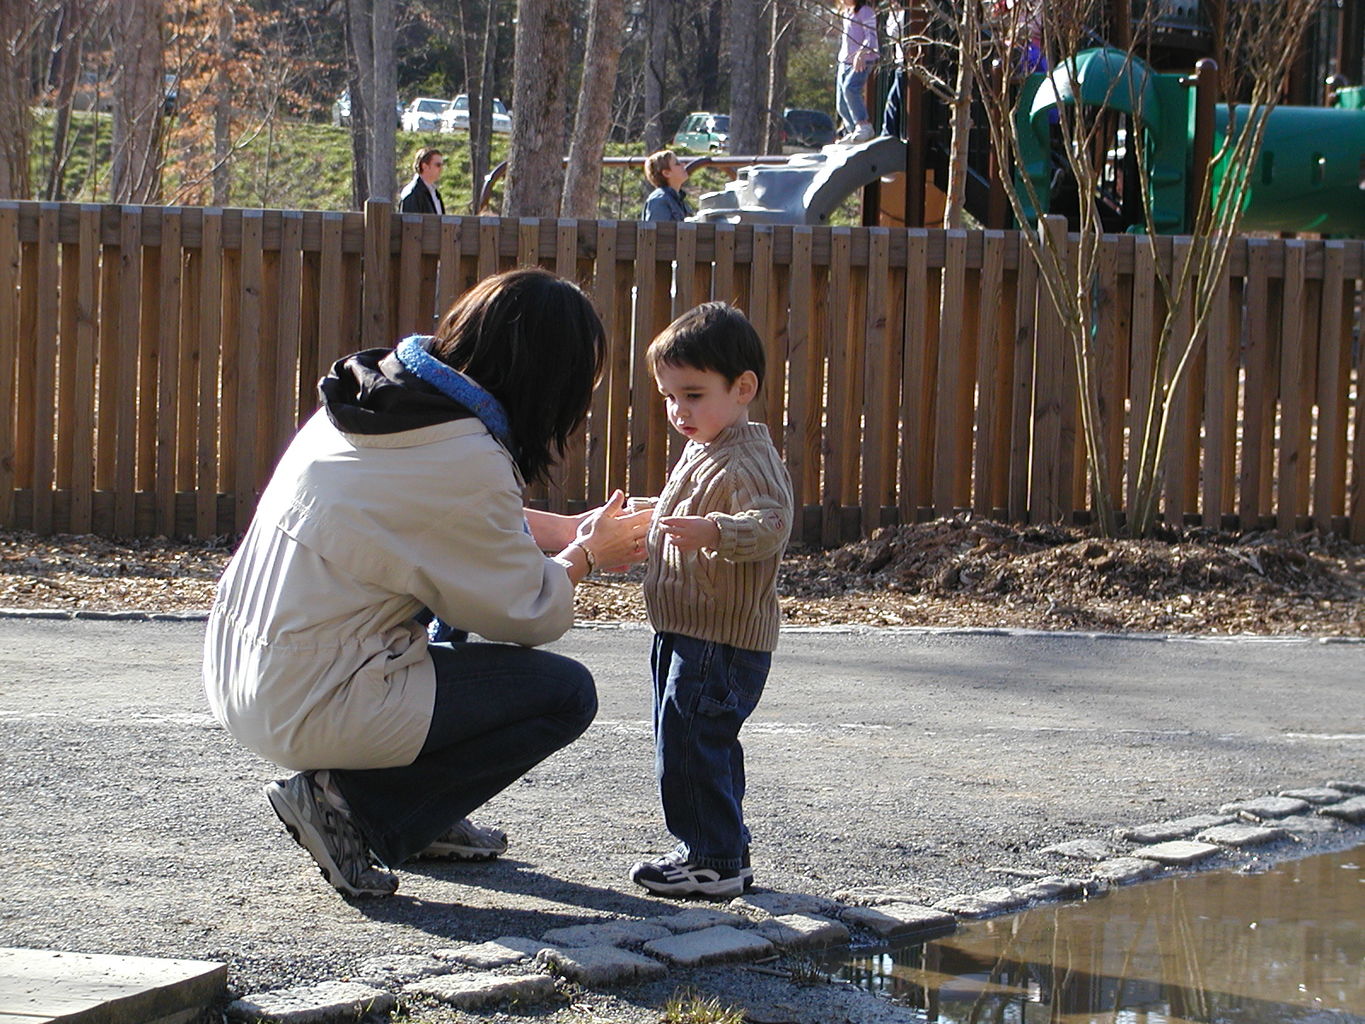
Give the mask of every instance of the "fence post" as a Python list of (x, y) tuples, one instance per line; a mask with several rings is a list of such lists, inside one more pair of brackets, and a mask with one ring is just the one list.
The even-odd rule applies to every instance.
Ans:
[(361, 329), (362, 349), (390, 347), (396, 340), (389, 337), (390, 273), (392, 205), (388, 201), (367, 199), (364, 209), (364, 222), (363, 279)]

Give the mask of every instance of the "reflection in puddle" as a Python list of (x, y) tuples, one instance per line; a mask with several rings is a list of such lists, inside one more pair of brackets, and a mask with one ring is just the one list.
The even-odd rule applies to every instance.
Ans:
[(1365, 848), (1286, 862), (1261, 875), (1208, 873), (1113, 890), (1107, 896), (1079, 904), (1051, 906), (964, 926), (947, 938), (852, 959), (837, 965), (836, 976), (907, 1005), (925, 1010), (930, 1021), (1014, 1024), (1041, 1022), (1197, 1022), (1243, 1024), (1296, 1021), (1331, 1024), (1365, 1020)]

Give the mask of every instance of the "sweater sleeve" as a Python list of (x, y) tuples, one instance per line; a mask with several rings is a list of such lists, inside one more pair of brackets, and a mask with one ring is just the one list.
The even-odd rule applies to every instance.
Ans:
[(705, 516), (719, 527), (721, 539), (716, 551), (719, 557), (735, 563), (759, 561), (781, 553), (791, 533), (793, 500), (788, 474), (773, 451), (770, 457), (747, 459), (730, 467), (727, 475), (734, 490), (734, 513), (714, 511)]

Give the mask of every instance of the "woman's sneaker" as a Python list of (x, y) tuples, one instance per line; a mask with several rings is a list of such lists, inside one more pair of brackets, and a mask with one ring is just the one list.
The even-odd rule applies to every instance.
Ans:
[(476, 826), (467, 818), (462, 818), (438, 837), (427, 847), (416, 855), (420, 858), (427, 859), (469, 860), (491, 860), (505, 852), (508, 846), (506, 833), (502, 830)]
[(675, 851), (657, 859), (635, 863), (628, 876), (633, 882), (656, 894), (682, 898), (690, 897), (725, 898), (739, 896), (752, 885), (752, 869), (746, 867), (726, 869), (699, 866), (688, 860), (684, 854)]
[(264, 787), (264, 794), (291, 836), (311, 855), (325, 879), (342, 894), (350, 896), (387, 896), (396, 891), (398, 884), (396, 876), (377, 867), (362, 836), (349, 815), (334, 806), (314, 779), (314, 772), (303, 772), (285, 780), (273, 782)]

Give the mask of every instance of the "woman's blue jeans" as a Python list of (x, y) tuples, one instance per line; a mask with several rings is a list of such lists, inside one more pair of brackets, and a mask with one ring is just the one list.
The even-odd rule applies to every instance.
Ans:
[(576, 661), (542, 650), (492, 643), (431, 644), (428, 650), (436, 669), (436, 699), (428, 735), (416, 760), (407, 766), (364, 770), (333, 770), (331, 774), (376, 857), (393, 867), (423, 849), (454, 823), (472, 812), (554, 752), (568, 745), (586, 730), (597, 712), (597, 698), (591, 673)]
[(850, 131), (859, 124), (870, 121), (864, 96), (864, 86), (871, 69), (855, 70), (853, 65), (839, 63), (837, 83), (837, 112)]
[(739, 869), (750, 837), (743, 821), (742, 804), (746, 789), (743, 752), (737, 736), (762, 695), (772, 655), (670, 633), (655, 635), (651, 661), (654, 680), (654, 727), (657, 772), (666, 827), (679, 841), (679, 848), (696, 865), (720, 869)]

